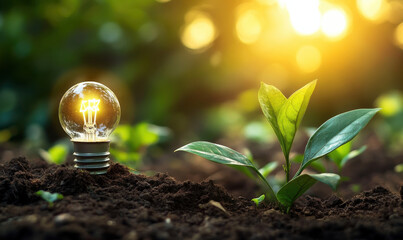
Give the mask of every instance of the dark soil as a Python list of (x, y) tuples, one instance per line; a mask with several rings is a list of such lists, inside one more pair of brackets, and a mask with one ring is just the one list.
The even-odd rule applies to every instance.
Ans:
[[(242, 197), (234, 197), (211, 181), (196, 183), (187, 181), (180, 182), (164, 174), (158, 174), (152, 177), (131, 174), (126, 168), (118, 164), (113, 164), (106, 175), (94, 176), (82, 171), (78, 171), (71, 166), (50, 166), (38, 160), (28, 161), (24, 158), (15, 158), (7, 162), (0, 162), (0, 239), (128, 239), (316, 239), (403, 239), (403, 187), (398, 194), (380, 186), (359, 194), (345, 201), (335, 196), (323, 200), (306, 195), (298, 200), (287, 216), (272, 206), (266, 205), (256, 208), (249, 200)], [(47, 203), (34, 194), (38, 190), (62, 193), (65, 197), (50, 208)]]

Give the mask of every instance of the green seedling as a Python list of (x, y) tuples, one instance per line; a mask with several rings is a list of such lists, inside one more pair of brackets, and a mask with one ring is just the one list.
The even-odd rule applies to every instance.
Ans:
[(51, 193), (46, 191), (40, 190), (36, 192), (36, 195), (40, 196), (41, 198), (47, 202), (48, 202), (48, 207), (51, 208), (53, 207), (55, 201), (63, 199), (63, 195), (59, 193)]
[(265, 197), (264, 193), (262, 196), (261, 194), (261, 196), (257, 198), (253, 198), (251, 201), (255, 203), (257, 207), (264, 201)]
[(134, 169), (138, 168), (141, 165), (143, 157), (148, 147), (162, 141), (170, 136), (170, 130), (166, 128), (153, 125), (148, 123), (143, 122), (133, 126), (127, 125), (121, 125), (117, 127), (111, 137), (113, 144), (111, 145), (110, 152), (113, 157), (120, 163)]
[[(326, 155), (350, 141), (363, 129), (379, 109), (360, 109), (354, 110), (340, 114), (328, 120), (315, 131), (308, 141), (298, 170), (292, 178), (290, 178), (290, 150), (297, 130), (301, 122), (316, 84), (316, 80), (298, 90), (287, 99), (278, 89), (273, 86), (262, 83), (258, 96), (259, 101), (263, 112), (271, 125), (277, 137), (284, 155), (285, 161), (284, 169), (286, 177), (285, 184), (278, 188), (270, 184), (267, 179), (259, 170), (248, 157), (234, 150), (222, 145), (201, 141), (190, 143), (176, 150), (192, 153), (214, 162), (236, 167), (244, 173), (255, 176), (255, 180), (262, 185), (267, 200), (277, 204), (283, 209), (288, 212), (295, 200), (299, 197), (318, 181), (326, 184), (335, 189), (340, 179), (339, 175), (332, 173), (322, 173), (316, 174), (302, 173), (305, 168), (313, 163), (318, 159)], [(276, 193), (273, 189), (279, 189)]]
[(49, 163), (58, 164), (63, 164), (66, 160), (68, 152), (68, 147), (64, 144), (57, 144), (53, 146), (47, 151), (46, 151), (42, 149), (39, 150), (39, 153), (42, 158)]
[(366, 150), (366, 146), (362, 146), (361, 148), (355, 150), (351, 150), (351, 141), (350, 141), (336, 149), (328, 154), (327, 155), (328, 158), (334, 163), (335, 163), (338, 169), (339, 173), (340, 173), (342, 169), (349, 160), (358, 156), (361, 154)]

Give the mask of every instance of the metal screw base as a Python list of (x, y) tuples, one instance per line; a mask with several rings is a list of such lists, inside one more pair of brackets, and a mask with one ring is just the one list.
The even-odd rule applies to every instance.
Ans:
[(76, 141), (72, 140), (74, 147), (74, 151), (73, 155), (75, 156), (74, 162), (76, 163), (74, 168), (86, 170), (90, 172), (90, 174), (105, 174), (110, 166), (109, 162), (110, 158), (109, 148), (110, 140), (91, 142)]

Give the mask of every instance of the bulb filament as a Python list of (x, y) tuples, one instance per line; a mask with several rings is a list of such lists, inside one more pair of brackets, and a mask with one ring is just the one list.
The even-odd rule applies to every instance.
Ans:
[(98, 106), (100, 101), (99, 99), (93, 99), (89, 100), (84, 100), (81, 102), (81, 106), (80, 110), (83, 114), (84, 126), (83, 128), (85, 131), (86, 140), (93, 140), (93, 142), (96, 138), (96, 115), (99, 110)]

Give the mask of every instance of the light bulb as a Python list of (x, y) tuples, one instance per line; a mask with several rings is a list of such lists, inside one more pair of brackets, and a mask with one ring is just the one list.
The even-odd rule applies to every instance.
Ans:
[(106, 173), (109, 166), (109, 136), (119, 123), (121, 111), (118, 100), (113, 92), (105, 86), (96, 82), (82, 82), (71, 87), (63, 96), (60, 102), (59, 109), (59, 118), (61, 125), (64, 130), (70, 137), (74, 145), (75, 167), (81, 169), (87, 170), (94, 174), (101, 174)]

